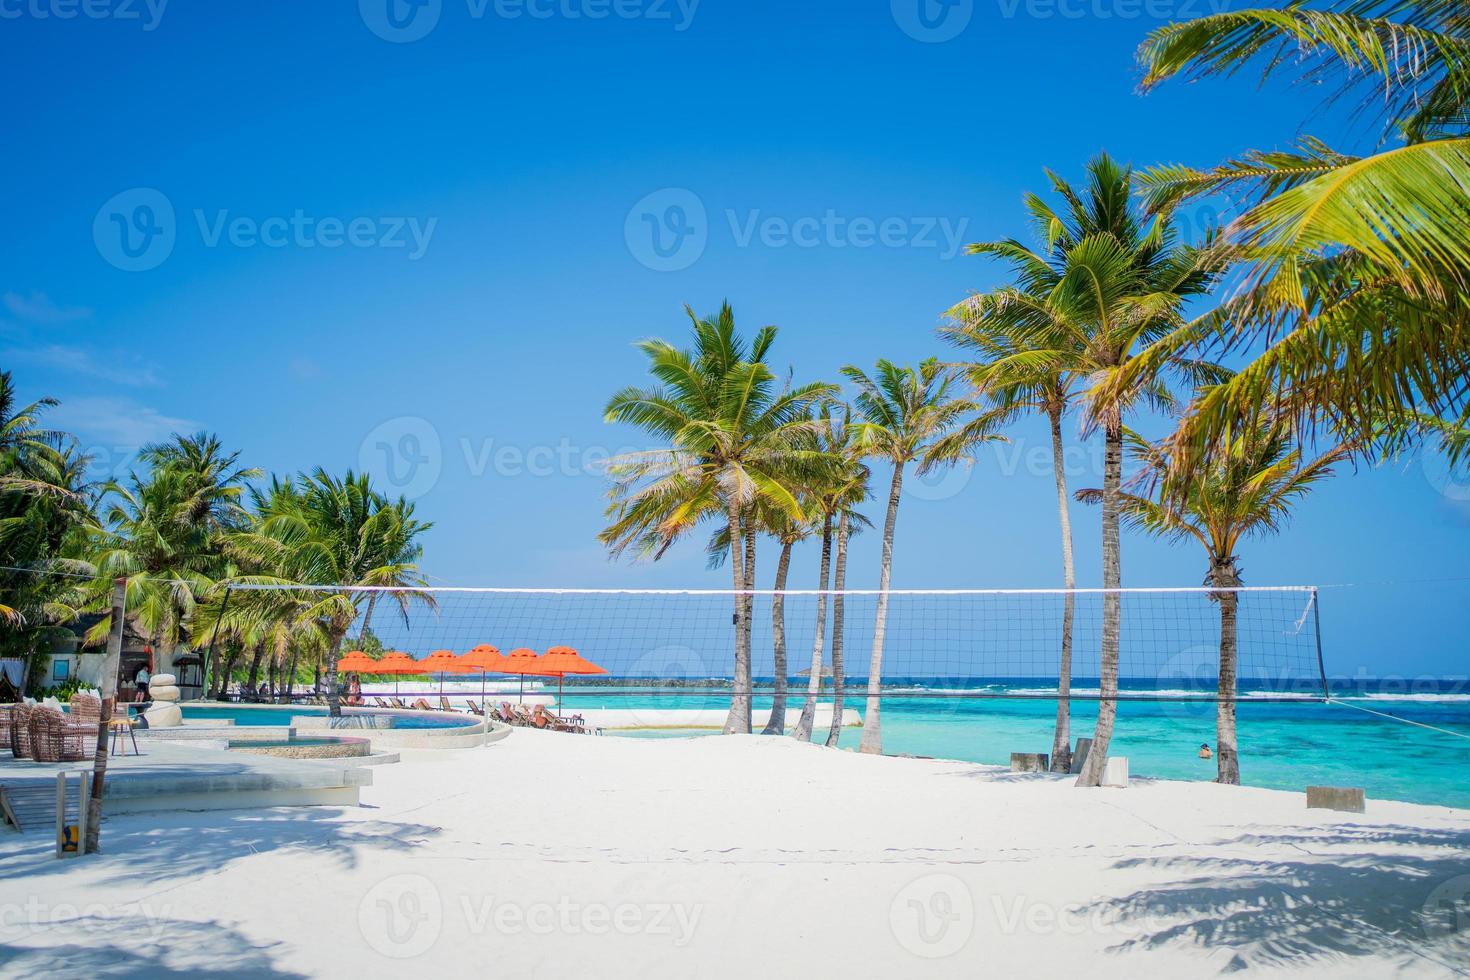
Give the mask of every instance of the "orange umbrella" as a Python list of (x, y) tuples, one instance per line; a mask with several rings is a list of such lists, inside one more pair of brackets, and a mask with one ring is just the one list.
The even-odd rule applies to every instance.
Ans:
[(467, 673), (472, 672), (473, 668), (466, 667), (452, 651), (445, 649), (441, 649), (433, 652), (418, 663), (420, 668), (425, 672), (439, 674), (441, 698), (443, 694), (443, 673)]
[(548, 649), (545, 655), (540, 658), (542, 670), (547, 674), (557, 676), (559, 682), (558, 689), (558, 713), (561, 709), (562, 689), (565, 675), (585, 675), (608, 674), (606, 669), (582, 657), (575, 649), (564, 646), (556, 646)]
[(359, 650), (355, 650), (342, 655), (337, 662), (338, 672), (363, 673), (373, 673), (378, 663)]
[[(392, 675), (410, 675), (424, 673), (418, 662), (406, 653), (392, 650), (377, 662), (374, 671), (379, 674)], [(395, 680), (395, 695), (398, 695), (398, 684)]]
[(517, 648), (505, 656), (505, 666), (503, 672), (517, 674), (521, 676), (521, 686), (519, 700), (523, 702), (524, 690), (524, 677), (528, 675), (537, 676), (550, 676), (542, 669), (542, 659), (533, 650), (526, 648)]
[(482, 715), (486, 710), (486, 701), (485, 680), (487, 672), (508, 672), (505, 666), (507, 660), (496, 647), (488, 644), (482, 644), (475, 647), (457, 659), (466, 668), (479, 670), (482, 675), (482, 700), (481, 707)]

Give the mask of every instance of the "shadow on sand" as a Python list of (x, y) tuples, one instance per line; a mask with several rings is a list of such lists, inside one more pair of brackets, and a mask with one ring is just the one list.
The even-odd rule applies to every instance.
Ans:
[[(1115, 867), (1161, 871), (1178, 879), (1116, 899), (1101, 901), (1090, 907), (1101, 927), (1122, 937), (1115, 950), (1138, 951), (1180, 944), (1233, 951), (1228, 969), (1297, 965), (1375, 955), (1449, 974), (1470, 975), (1470, 832), (1379, 825), (1340, 828), (1307, 835), (1298, 828), (1265, 829), (1221, 843), (1227, 848), (1261, 849), (1261, 856), (1193, 858), (1181, 856), (1127, 858)], [(1278, 858), (1283, 850), (1300, 854), (1289, 859)]]

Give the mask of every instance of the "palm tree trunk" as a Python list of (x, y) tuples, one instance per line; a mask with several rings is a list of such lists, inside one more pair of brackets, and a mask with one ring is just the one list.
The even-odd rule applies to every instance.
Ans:
[(217, 686), (215, 694), (210, 695), (211, 699), (218, 699), (223, 697), (227, 690), (235, 665), (244, 649), (239, 644), (230, 644), (227, 648), (226, 658), (216, 678), (211, 682)]
[(784, 734), (787, 696), (787, 654), (784, 624), (784, 591), (786, 587), (794, 541), (786, 540), (782, 545), (775, 578), (775, 593), (772, 598), (772, 611), (774, 684), (772, 708), (762, 734), (769, 735)]
[(299, 665), (300, 647), (292, 650), (289, 668), (284, 678), (284, 693), (288, 704), (293, 695)]
[(881, 675), (890, 584), (893, 540), (903, 477), (903, 462), (895, 462), (883, 534), (879, 589), (868, 683), (866, 712), (859, 752), (870, 754), (882, 754), (880, 707)]
[[(1216, 757), (1217, 761), (1217, 783), (1239, 785), (1240, 781), (1236, 725), (1237, 665), (1238, 633), (1237, 621), (1239, 593), (1231, 591), (1219, 593), (1221, 635), (1220, 640), (1218, 684)], [(1214, 575), (1217, 584), (1224, 588), (1234, 588), (1240, 584), (1234, 573), (1233, 563), (1227, 560), (1227, 564), (1215, 566)]]
[(730, 707), (723, 730), (727, 734), (749, 734), (750, 728), (751, 692), (749, 633), (742, 620), (747, 618), (744, 590), (746, 586), (744, 542), (742, 538), (742, 522), (739, 508), (732, 502), (729, 508), (729, 515), (732, 580), (735, 591), (733, 621), (735, 640), (733, 682)]
[(844, 704), (844, 628), (845, 598), (843, 594), (847, 559), (847, 547), (850, 519), (845, 509), (839, 516), (836, 543), (836, 552), (834, 564), (832, 636), (833, 712), (825, 745), (829, 747), (837, 747), (840, 737)]
[(830, 574), (833, 527), (832, 515), (829, 511), (824, 518), (820, 566), (820, 573), (815, 632), (806, 700), (792, 735), (799, 740), (811, 740), (814, 723), (815, 709), (820, 692), (828, 597), (827, 592)]
[[(327, 699), (330, 717), (341, 717), (341, 708), (337, 682), (337, 664), (346, 631), (346, 627), (332, 631), (332, 642), (328, 653), (327, 670)], [(293, 656), (292, 674), (294, 679), (295, 661)]]
[(1054, 472), (1058, 502), (1065, 590), (1060, 657), (1059, 661), (1057, 710), (1050, 770), (1062, 773), (1069, 772), (1071, 759), (1070, 712), (1070, 697), (1072, 662), (1072, 647), (1076, 597), (1074, 592), (1076, 581), (1062, 432), (1062, 411), (1058, 408), (1049, 411), (1052, 443)]
[(1121, 608), (1121, 579), (1119, 522), (1123, 432), (1121, 421), (1109, 421), (1105, 428), (1105, 461), (1102, 509), (1103, 581), (1106, 591), (1104, 597), (1100, 663), (1100, 687), (1097, 724), (1088, 757), (1077, 782), (1078, 786), (1093, 787), (1100, 786), (1116, 718), (1118, 682)]
[(264, 641), (256, 643), (248, 674), (247, 685), (252, 695), (255, 695), (259, 674), (259, 670), (266, 648)]

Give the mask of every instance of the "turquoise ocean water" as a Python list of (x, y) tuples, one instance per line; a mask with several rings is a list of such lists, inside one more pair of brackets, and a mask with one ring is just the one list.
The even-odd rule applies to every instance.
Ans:
[[(1436, 690), (1407, 693), (1352, 691), (1337, 695), (1344, 703), (1237, 703), (1242, 782), (1248, 785), (1296, 791), (1318, 784), (1364, 787), (1371, 798), (1470, 808), (1470, 697), (1463, 684), (1441, 683)], [(884, 697), (882, 708), (884, 751), (1008, 766), (1011, 751), (1049, 752), (1056, 709), (1055, 699)], [(1166, 701), (1122, 701), (1111, 753), (1128, 757), (1133, 775), (1188, 780), (1213, 780), (1216, 762), (1198, 759), (1200, 743), (1215, 744), (1215, 704), (1208, 702)], [(566, 710), (582, 707), (629, 708), (727, 708), (729, 699), (717, 691), (663, 695), (609, 695), (600, 691), (567, 691)], [(1096, 718), (1096, 702), (1074, 700), (1070, 715), (1073, 736), (1091, 736)], [(1366, 708), (1465, 734), (1459, 738), (1367, 714), (1357, 708)], [(625, 733), (639, 737), (696, 737), (710, 732), (647, 732)], [(856, 749), (860, 733), (857, 728), (843, 729), (840, 745)], [(757, 698), (756, 708), (769, 707), (770, 700)], [(862, 710), (864, 702), (848, 700), (848, 706)]]

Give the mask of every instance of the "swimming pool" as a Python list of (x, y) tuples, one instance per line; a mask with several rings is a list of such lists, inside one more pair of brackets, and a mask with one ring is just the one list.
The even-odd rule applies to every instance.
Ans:
[[(183, 704), (182, 709), (185, 720), (215, 720), (230, 721), (239, 726), (289, 726), (293, 717), (309, 715), (325, 716), (328, 709), (318, 706), (244, 706)], [(403, 712), (382, 711), (365, 713), (391, 718), (394, 729), (422, 729), (459, 727), (474, 724), (476, 720), (469, 715), (445, 713), (442, 717)]]

